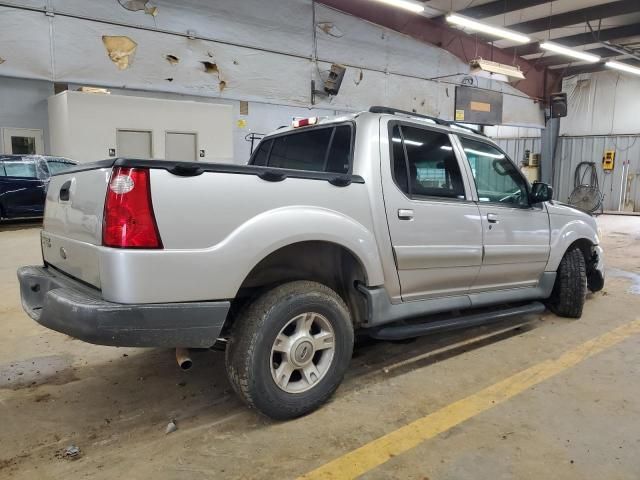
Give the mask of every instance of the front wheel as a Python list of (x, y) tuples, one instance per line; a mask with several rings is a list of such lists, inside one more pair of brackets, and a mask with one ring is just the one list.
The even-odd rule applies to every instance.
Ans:
[(579, 248), (574, 248), (566, 252), (558, 267), (556, 281), (551, 295), (547, 301), (547, 305), (551, 311), (560, 316), (573, 318), (577, 318), (581, 317), (586, 296), (587, 290), (586, 264), (583, 254)]
[(282, 420), (298, 417), (316, 409), (328, 400), (340, 384), (351, 359), (354, 340), (353, 328), (348, 310), (342, 299), (331, 289), (321, 284), (308, 281), (296, 281), (279, 286), (265, 293), (248, 306), (233, 325), (226, 353), (226, 363), (228, 375), (233, 388), (249, 406), (272, 418)]

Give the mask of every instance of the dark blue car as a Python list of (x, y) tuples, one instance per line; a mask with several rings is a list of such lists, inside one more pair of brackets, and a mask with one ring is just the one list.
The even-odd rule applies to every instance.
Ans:
[(51, 175), (65, 170), (74, 166), (76, 162), (63, 158), (57, 157), (34, 155), (0, 155), (0, 220), (26, 218), (35, 218), (43, 216), (47, 186)]

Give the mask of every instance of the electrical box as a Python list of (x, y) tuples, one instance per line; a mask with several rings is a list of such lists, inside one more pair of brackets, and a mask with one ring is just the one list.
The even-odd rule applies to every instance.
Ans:
[(614, 169), (615, 159), (615, 150), (606, 150), (603, 158), (602, 167), (604, 172), (610, 172)]
[(528, 164), (529, 167), (538, 167), (540, 163), (540, 159), (541, 155), (539, 154), (530, 154)]
[(530, 167), (538, 167), (540, 163), (540, 159), (541, 155), (539, 154), (535, 154), (531, 152), (528, 150), (525, 151), (524, 165)]

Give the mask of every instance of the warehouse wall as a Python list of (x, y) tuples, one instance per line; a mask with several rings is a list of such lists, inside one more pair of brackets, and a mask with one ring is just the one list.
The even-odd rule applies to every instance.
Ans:
[(560, 121), (560, 135), (565, 136), (600, 135), (623, 135), (628, 134), (635, 135), (640, 133), (640, 116), (638, 112), (640, 108), (640, 78), (629, 74), (621, 74), (611, 71), (577, 75), (563, 80), (563, 91), (568, 93), (568, 116)]
[[(214, 3), (202, 0), (156, 1), (156, 16), (144, 12), (126, 10), (117, 1), (81, 0), (47, 0), (52, 15), (5, 6), (0, 7), (0, 56), (6, 61), (0, 65), (0, 75), (140, 90), (166, 92), (224, 99), (242, 100), (304, 108), (310, 106), (310, 80), (321, 82), (332, 62), (344, 62), (348, 68), (340, 95), (333, 98), (318, 97), (318, 107), (330, 110), (361, 110), (373, 104), (386, 104), (452, 119), (455, 85), (468, 70), (468, 65), (446, 51), (319, 5), (313, 11), (311, 0), (219, 0)], [(505, 123), (525, 126), (542, 125), (542, 116), (537, 104), (509, 85), (484, 79), (474, 79), (476, 86), (505, 92)], [(135, 43), (135, 51), (128, 56), (111, 49), (111, 56), (127, 68), (120, 69), (109, 56), (102, 36), (123, 36)], [(39, 10), (43, 2), (36, 0), (12, 0), (10, 4)], [(435, 82), (429, 78), (451, 76)], [(167, 55), (177, 58), (168, 62)]]
[(47, 112), (47, 98), (53, 94), (53, 86), (51, 82), (0, 77), (0, 128), (20, 128), (41, 129), (44, 133), (45, 151), (49, 151), (48, 117)]
[[(576, 168), (580, 162), (595, 162), (601, 191), (604, 195), (604, 210), (640, 211), (640, 136), (608, 136), (560, 137), (554, 163), (554, 180), (555, 198), (566, 202), (574, 188), (574, 176)], [(606, 150), (615, 150), (616, 154), (614, 172), (605, 174), (602, 168), (602, 159)], [(588, 177), (583, 180), (588, 183)]]

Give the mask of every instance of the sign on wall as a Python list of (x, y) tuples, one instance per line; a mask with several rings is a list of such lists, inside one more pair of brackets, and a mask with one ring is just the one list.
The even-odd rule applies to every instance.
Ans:
[(456, 89), (454, 118), (456, 122), (461, 122), (482, 125), (498, 125), (502, 124), (503, 105), (503, 93), (462, 86), (457, 86)]

